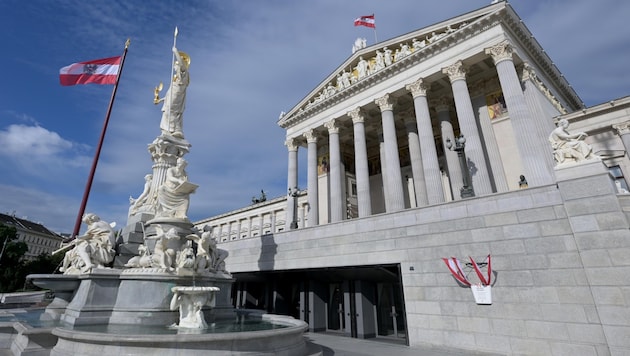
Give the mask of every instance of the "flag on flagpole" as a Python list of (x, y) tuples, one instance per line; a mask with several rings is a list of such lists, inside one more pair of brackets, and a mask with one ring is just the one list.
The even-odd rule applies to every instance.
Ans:
[(121, 63), (121, 56), (114, 57), (75, 63), (60, 69), (60, 82), (62, 86), (68, 86), (80, 84), (115, 84)]
[(354, 20), (354, 26), (364, 26), (372, 28), (375, 28), (375, 17), (373, 13), (372, 15), (362, 16)]

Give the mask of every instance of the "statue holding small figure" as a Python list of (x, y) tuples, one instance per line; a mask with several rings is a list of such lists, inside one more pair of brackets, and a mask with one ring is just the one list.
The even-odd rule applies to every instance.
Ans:
[(170, 135), (177, 138), (184, 138), (183, 129), (183, 114), (185, 107), (186, 95), (186, 91), (190, 81), (188, 69), (190, 64), (190, 57), (184, 52), (179, 51), (174, 45), (172, 51), (174, 56), (173, 71), (173, 75), (170, 86), (163, 98), (159, 98), (159, 92), (162, 88), (162, 82), (155, 90), (154, 104), (158, 104), (163, 101), (162, 112), (162, 118), (160, 123), (160, 127), (163, 134)]
[(549, 137), (549, 141), (552, 146), (555, 161), (559, 164), (566, 163), (568, 158), (570, 162), (578, 162), (594, 158), (597, 156), (592, 152), (592, 147), (583, 140), (588, 136), (585, 132), (580, 132), (572, 134), (567, 130), (569, 125), (568, 120), (562, 118), (558, 123), (557, 128), (552, 131)]

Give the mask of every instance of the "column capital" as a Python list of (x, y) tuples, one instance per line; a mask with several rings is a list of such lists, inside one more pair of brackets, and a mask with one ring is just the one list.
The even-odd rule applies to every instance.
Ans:
[(495, 65), (503, 61), (508, 60), (512, 61), (513, 59), (514, 48), (510, 42), (505, 40), (495, 45), (485, 49), (485, 53), (489, 55), (493, 58)]
[(316, 143), (318, 139), (318, 138), (314, 130), (315, 129), (311, 129), (309, 130), (303, 134), (304, 137), (307, 141), (307, 143)]
[(324, 122), (324, 126), (328, 129), (329, 134), (338, 134), (339, 132), (339, 127), (337, 124), (336, 119), (333, 119), (325, 123)]
[(612, 128), (615, 129), (620, 136), (622, 135), (629, 134), (630, 132), (630, 121), (626, 121), (626, 122), (615, 124), (612, 125)]
[(415, 99), (416, 97), (425, 96), (427, 95), (427, 92), (430, 87), (430, 84), (425, 83), (423, 79), (419, 77), (415, 82), (408, 84), (407, 84), (405, 88), (412, 93), (412, 97)]
[(362, 123), (366, 122), (365, 121), (365, 116), (360, 107), (351, 110), (346, 114), (351, 117), (353, 124)]
[(375, 103), (380, 107), (381, 112), (389, 110), (393, 110), (394, 101), (392, 98), (391, 99), (389, 94), (385, 94), (385, 95), (379, 98), (375, 99)]
[(442, 69), (442, 72), (448, 76), (452, 84), (454, 81), (461, 80), (465, 80), (467, 71), (464, 67), (462, 61), (458, 61), (453, 64), (449, 66)]
[(535, 71), (530, 64), (526, 63), (524, 63), (522, 72), (521, 79), (524, 82), (530, 80), (528, 81), (536, 82), (537, 80), (537, 76)]
[(285, 144), (290, 152), (292, 151), (296, 151), (298, 150), (298, 146), (297, 142), (295, 138), (288, 138), (285, 142)]

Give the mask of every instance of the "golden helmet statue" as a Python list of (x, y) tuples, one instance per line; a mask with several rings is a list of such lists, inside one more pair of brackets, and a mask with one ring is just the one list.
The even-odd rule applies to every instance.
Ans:
[(191, 61), (190, 56), (186, 53), (182, 51), (179, 51), (179, 54), (182, 60), (186, 65), (186, 67), (187, 69), (190, 65)]

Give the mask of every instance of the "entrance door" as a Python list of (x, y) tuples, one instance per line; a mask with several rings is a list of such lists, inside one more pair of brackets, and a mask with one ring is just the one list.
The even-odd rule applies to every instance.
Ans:
[(404, 315), (402, 307), (403, 303), (400, 287), (398, 284), (386, 283), (379, 283), (377, 286), (377, 318), (378, 334), (382, 336), (389, 336), (395, 338), (406, 338)]
[(344, 303), (343, 292), (342, 288), (341, 283), (330, 283), (329, 285), (327, 309), (327, 330), (332, 331), (343, 332), (345, 328), (344, 307)]

